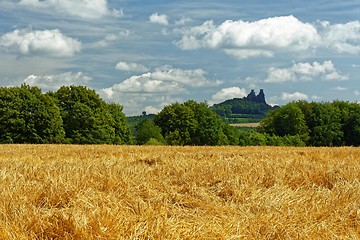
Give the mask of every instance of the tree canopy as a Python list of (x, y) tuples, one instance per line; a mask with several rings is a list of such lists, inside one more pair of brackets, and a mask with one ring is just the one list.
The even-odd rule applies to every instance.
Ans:
[(42, 94), (40, 89), (36, 87), (31, 87), (23, 84), (21, 87), (16, 87), (8, 88), (4, 87), (0, 88), (0, 143), (59, 143), (63, 141), (65, 134), (62, 120), (59, 109), (54, 99), (48, 95)]
[[(148, 115), (144, 112), (142, 116), (135, 118), (129, 126), (121, 105), (114, 103), (106, 103), (95, 91), (82, 86), (64, 86), (55, 92), (42, 93), (41, 88), (22, 85), (18, 87), (0, 87), (0, 143), (61, 143), (84, 144), (142, 144), (197, 145), (243, 145), (320, 146), (360, 146), (360, 104), (342, 101), (326, 102), (308, 102), (304, 101), (292, 102), (269, 112), (266, 117), (262, 120), (258, 129), (243, 129), (233, 127), (227, 124), (205, 103), (201, 103), (191, 100), (181, 103), (177, 102), (165, 107), (156, 115)], [(130, 126), (134, 131), (132, 136)]]
[(288, 135), (293, 135), (291, 136), (297, 135), (301, 136), (304, 141), (307, 141), (309, 138), (309, 130), (305, 120), (305, 116), (298, 105), (295, 103), (290, 103), (274, 111), (271, 111), (267, 117), (261, 121), (260, 126), (260, 130), (269, 134), (280, 136), (282, 137)]
[(121, 144), (130, 143), (131, 135), (127, 125), (125, 116), (122, 112), (122, 106), (113, 103), (109, 104), (105, 103), (94, 90), (79, 86), (62, 87), (55, 93), (51, 92), (43, 94), (39, 88), (23, 85), (20, 87), (0, 88), (0, 129), (1, 131), (0, 142), (17, 143), (66, 143), (89, 144)]
[(113, 103), (109, 104), (102, 100), (95, 91), (82, 86), (62, 86), (54, 95), (60, 108), (60, 110), (66, 135), (65, 137), (67, 142), (72, 143), (77, 143), (98, 144), (102, 143), (113, 144), (120, 144), (129, 143), (130, 139), (130, 132), (127, 127), (125, 115), (122, 112), (122, 106)]
[(151, 144), (151, 145), (156, 143), (157, 145), (164, 144), (165, 144), (165, 140), (163, 136), (161, 134), (161, 129), (158, 125), (157, 127), (152, 120), (144, 119), (143, 118), (135, 127), (135, 139), (137, 144), (142, 145), (147, 144)]
[(223, 145), (230, 144), (230, 141), (228, 137), (225, 133), (226, 126), (219, 117), (219, 116), (210, 110), (206, 103), (200, 103), (190, 100), (184, 103), (174, 103), (165, 107), (160, 113), (156, 115), (154, 120), (155, 124), (161, 128), (161, 132), (168, 144), (173, 145)]
[(349, 145), (360, 146), (360, 105), (357, 103), (352, 103), (341, 101), (336, 101), (332, 103), (326, 102), (323, 103), (299, 101), (290, 103), (278, 109), (271, 112), (260, 124), (260, 132), (278, 136), (294, 136), (298, 135), (308, 146), (340, 146)]

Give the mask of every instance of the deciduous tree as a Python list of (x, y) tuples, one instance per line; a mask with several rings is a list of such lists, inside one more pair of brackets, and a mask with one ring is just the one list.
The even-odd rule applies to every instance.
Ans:
[(162, 129), (162, 133), (169, 145), (222, 145), (229, 144), (229, 140), (224, 131), (225, 125), (217, 114), (209, 109), (206, 103), (200, 103), (190, 100), (184, 103), (175, 103), (164, 108), (159, 114), (155, 116), (154, 122)]
[(66, 137), (67, 142), (81, 144), (110, 144), (128, 143), (130, 138), (130, 132), (127, 127), (126, 120), (121, 111), (122, 107), (118, 105), (111, 104), (109, 105), (104, 102), (95, 91), (82, 86), (62, 86), (54, 95), (56, 98), (61, 111), (61, 115), (63, 120)]
[(44, 95), (39, 88), (26, 85), (20, 86), (22, 87), (0, 88), (0, 141), (4, 143), (58, 143), (63, 142), (64, 138), (64, 131), (60, 114), (60, 111), (53, 98), (48, 95)]

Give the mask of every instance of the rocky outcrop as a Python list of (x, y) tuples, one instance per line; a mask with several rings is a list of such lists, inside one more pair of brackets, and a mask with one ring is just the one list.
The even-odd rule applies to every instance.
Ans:
[(266, 104), (265, 97), (265, 95), (263, 89), (260, 89), (260, 91), (258, 95), (256, 95), (254, 90), (251, 90), (251, 91), (246, 98), (249, 101), (258, 103), (262, 103)]

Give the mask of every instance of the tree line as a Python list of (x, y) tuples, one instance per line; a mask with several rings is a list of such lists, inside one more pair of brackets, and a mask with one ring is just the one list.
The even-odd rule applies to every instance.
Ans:
[(360, 146), (360, 104), (342, 101), (326, 102), (308, 102), (304, 101), (292, 102), (270, 111), (266, 117), (260, 122), (260, 126), (256, 129), (250, 128), (238, 128), (232, 127), (222, 121), (220, 117), (209, 109), (205, 103), (199, 103), (191, 100), (182, 104), (176, 103), (165, 107), (160, 113), (156, 115), (154, 121), (146, 120), (139, 123), (136, 127), (137, 139), (142, 139), (137, 143), (146, 145), (146, 141), (164, 143), (172, 145), (232, 145), (251, 146), (255, 145), (284, 146)]
[(125, 116), (122, 112), (123, 109), (121, 105), (113, 103), (107, 103), (99, 97), (95, 91), (82, 86), (64, 86), (55, 92), (50, 92), (43, 94), (40, 88), (23, 85), (19, 87), (0, 87), (0, 143), (60, 143), (83, 144), (129, 144), (131, 141), (131, 135), (127, 125)]
[(347, 102), (343, 101), (325, 102), (320, 103), (314, 102), (299, 101), (289, 103), (274, 111), (271, 111), (266, 118), (261, 121), (259, 132), (281, 137), (286, 136), (297, 136), (308, 146), (360, 146), (360, 104)]
[(24, 85), (18, 87), (0, 87), (0, 143), (58, 143), (81, 144), (107, 144), (172, 145), (238, 145), (242, 146), (253, 145), (308, 146), (360, 146), (360, 104), (338, 101), (321, 103), (300, 101), (293, 102), (269, 112), (267, 116), (261, 121), (259, 129), (231, 127), (227, 124), (205, 103), (201, 103), (191, 100), (181, 103), (177, 102), (167, 106), (152, 118), (145, 118), (137, 123), (132, 129), (128, 124), (121, 105), (114, 103), (106, 103), (95, 91), (82, 86), (64, 86), (55, 92), (42, 93), (41, 88)]

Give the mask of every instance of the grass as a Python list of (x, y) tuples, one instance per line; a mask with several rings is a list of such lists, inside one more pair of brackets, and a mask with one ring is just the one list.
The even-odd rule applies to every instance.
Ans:
[(42, 145), (0, 145), (0, 184), (2, 191), (0, 198), (0, 239), (360, 239), (360, 148), (298, 148), (276, 147), (214, 147), (108, 146)]

